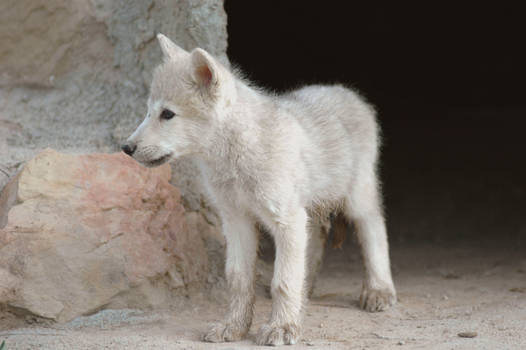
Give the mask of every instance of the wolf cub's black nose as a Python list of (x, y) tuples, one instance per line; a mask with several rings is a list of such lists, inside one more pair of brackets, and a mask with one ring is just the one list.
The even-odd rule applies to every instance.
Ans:
[(127, 154), (127, 155), (132, 156), (135, 151), (137, 147), (138, 146), (134, 145), (125, 144), (121, 146), (122, 151)]

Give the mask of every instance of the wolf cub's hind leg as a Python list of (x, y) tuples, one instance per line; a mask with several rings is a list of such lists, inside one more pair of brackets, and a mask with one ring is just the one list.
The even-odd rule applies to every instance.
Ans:
[(347, 198), (345, 212), (347, 219), (355, 225), (358, 239), (360, 243), (365, 267), (365, 278), (360, 298), (360, 307), (370, 312), (382, 311), (393, 305), (396, 301), (396, 293), (392, 279), (391, 272), (386, 229), (375, 178), (374, 174), (352, 188), (352, 194)]
[(308, 298), (312, 296), (316, 280), (322, 268), (326, 242), (328, 237), (331, 226), (330, 217), (326, 216), (312, 215), (309, 225), (309, 235), (306, 259), (306, 271), (305, 288)]
[(237, 341), (244, 337), (249, 331), (252, 321), (254, 310), (254, 303), (255, 299), (254, 288), (255, 263), (257, 255), (257, 242), (258, 236), (254, 226), (254, 222), (250, 217), (238, 214), (225, 214), (221, 215), (223, 223), (223, 232), (226, 238), (227, 247), (226, 248), (226, 275), (229, 287), (230, 299), (226, 318), (223, 322), (211, 325), (208, 331), (204, 336), (204, 340), (210, 342), (218, 342)]
[(270, 224), (269, 228), (275, 241), (276, 253), (274, 268), (274, 274), (271, 285), (272, 303), (272, 310), (269, 322), (262, 326), (258, 332), (256, 339), (258, 345), (291, 345), (296, 343), (300, 337), (303, 301), (304, 301), (305, 258), (307, 246), (307, 214), (303, 208), (297, 208), (285, 218)]

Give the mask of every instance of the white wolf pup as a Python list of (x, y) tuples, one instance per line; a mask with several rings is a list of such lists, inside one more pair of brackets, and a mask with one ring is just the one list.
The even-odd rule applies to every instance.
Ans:
[(396, 294), (391, 275), (386, 233), (376, 172), (379, 137), (374, 111), (354, 92), (341, 86), (309, 86), (278, 96), (257, 89), (225, 67), (203, 49), (196, 48), (190, 54), (159, 33), (158, 38), (165, 60), (154, 71), (146, 118), (121, 149), (145, 166), (155, 166), (184, 155), (192, 155), (199, 165), (211, 200), (219, 212), (227, 245), (226, 273), (231, 298), (227, 315), (223, 323), (213, 325), (203, 338), (207, 342), (237, 341), (247, 334), (253, 319), (255, 266), (258, 246), (256, 223), (265, 227), (274, 238), (276, 250), (275, 270), (271, 285), (272, 309), (269, 321), (259, 329), (256, 338), (257, 345), (293, 344), (299, 341), (305, 292), (304, 284), (309, 224), (308, 213), (334, 211), (341, 212), (349, 222), (354, 223), (362, 249), (366, 272), (361, 298), (361, 306), (369, 311), (382, 311), (396, 302)]

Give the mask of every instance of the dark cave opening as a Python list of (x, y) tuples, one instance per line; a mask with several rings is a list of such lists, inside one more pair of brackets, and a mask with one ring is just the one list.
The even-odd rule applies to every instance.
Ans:
[(332, 2), (325, 7), (316, 2), (245, 2), (228, 0), (224, 6), (228, 15), (229, 57), (252, 80), (269, 90), (282, 91), (306, 84), (339, 82), (359, 90), (377, 108), (383, 136), (383, 148), (380, 168), (390, 241), (418, 238), (433, 242), (463, 239), (498, 239), (520, 247), (526, 245), (526, 224), (522, 221), (526, 208), (526, 139), (522, 136), (526, 121), (526, 100), (523, 96), (526, 56), (521, 48), (522, 36), (526, 29), (518, 9), (501, 5), (419, 5), (359, 2), (351, 6), (344, 2)]

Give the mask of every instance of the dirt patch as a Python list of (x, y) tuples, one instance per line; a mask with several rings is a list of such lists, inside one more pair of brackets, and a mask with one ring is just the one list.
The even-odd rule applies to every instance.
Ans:
[[(321, 349), (526, 349), (526, 293), (521, 292), (526, 286), (526, 264), (525, 247), (513, 243), (468, 241), (438, 245), (428, 243), (394, 244), (392, 250), (394, 275), (399, 295), (399, 303), (389, 311), (373, 314), (359, 310), (357, 301), (361, 285), (362, 267), (356, 246), (347, 243), (343, 250), (336, 250), (327, 255), (322, 274), (306, 310), (305, 329), (301, 342), (293, 348)], [(207, 327), (207, 323), (221, 319), (224, 311), (220, 292), (208, 290), (189, 298), (186, 303), (161, 312), (145, 312), (134, 310), (107, 310), (88, 317), (79, 318), (65, 325), (59, 325), (28, 318), (24, 321), (2, 311), (0, 318), (0, 341), (6, 340), (6, 350), (23, 349), (135, 349), (245, 349), (256, 348), (253, 344), (256, 331), (270, 313), (271, 302), (261, 287), (257, 300), (255, 321), (246, 341), (226, 344), (209, 344), (200, 342), (200, 337)], [(473, 334), (477, 337), (465, 338), (458, 334)]]

